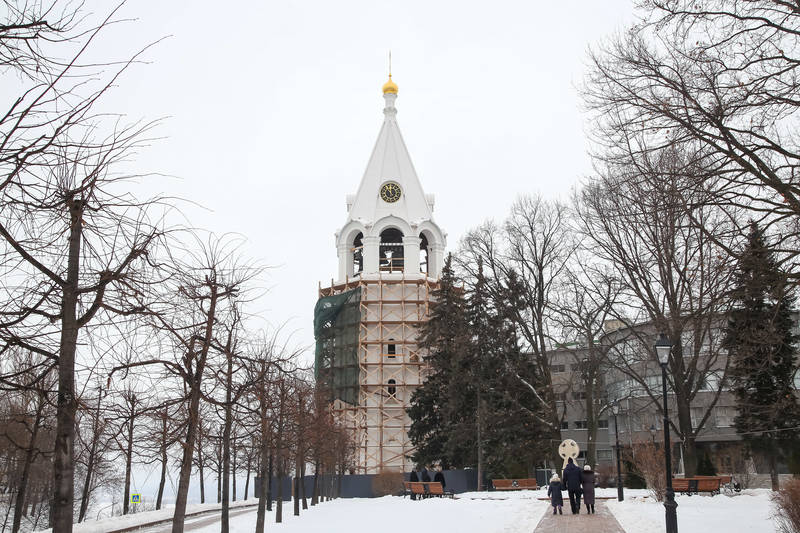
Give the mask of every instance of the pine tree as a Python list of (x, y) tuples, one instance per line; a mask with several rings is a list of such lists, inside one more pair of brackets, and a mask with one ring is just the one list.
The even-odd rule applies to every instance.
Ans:
[(730, 358), (732, 387), (737, 400), (736, 429), (753, 452), (762, 454), (769, 464), (773, 491), (778, 489), (777, 461), (799, 444), (800, 408), (793, 384), (793, 378), (797, 369), (797, 336), (792, 333), (792, 305), (795, 300), (785, 275), (778, 265), (773, 251), (768, 247), (761, 229), (754, 223), (751, 228), (747, 244), (737, 263), (736, 287), (731, 294), (734, 303), (723, 342)]

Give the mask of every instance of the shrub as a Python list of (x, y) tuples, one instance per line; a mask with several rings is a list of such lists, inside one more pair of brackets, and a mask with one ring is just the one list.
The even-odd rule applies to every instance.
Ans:
[(402, 492), (403, 488), (404, 477), (402, 473), (398, 472), (384, 472), (375, 475), (372, 481), (372, 488), (375, 496), (383, 496), (395, 494)]
[[(598, 465), (595, 469), (597, 485), (602, 488), (606, 488), (612, 486), (616, 487), (616, 467), (611, 465), (603, 464), (605, 465)], [(612, 485), (612, 479), (614, 482)]]
[(663, 450), (659, 449), (652, 441), (644, 440), (645, 441), (634, 442), (632, 448), (627, 451), (629, 455), (628, 459), (634, 466), (644, 479), (647, 488), (655, 499), (660, 502), (663, 501), (666, 489), (665, 464)]
[(784, 484), (780, 489), (772, 495), (772, 500), (775, 506), (775, 518), (779, 531), (783, 533), (800, 533), (800, 480), (796, 479), (792, 479)]

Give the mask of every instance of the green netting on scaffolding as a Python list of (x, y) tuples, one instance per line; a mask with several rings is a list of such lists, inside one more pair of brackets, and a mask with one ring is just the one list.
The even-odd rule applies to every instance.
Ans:
[(359, 378), (358, 349), (360, 322), (360, 303), (361, 289), (357, 288), (337, 295), (320, 298), (315, 306), (314, 315), (314, 331), (316, 343), (315, 360), (315, 375), (318, 385), (329, 391), (331, 399), (338, 399), (355, 406), (358, 401)]

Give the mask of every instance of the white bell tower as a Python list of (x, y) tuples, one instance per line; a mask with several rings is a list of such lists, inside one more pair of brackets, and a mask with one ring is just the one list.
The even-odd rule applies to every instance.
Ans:
[(410, 421), (406, 413), (413, 392), (425, 378), (427, 366), (417, 344), (419, 327), (427, 318), (431, 291), (436, 286), (443, 266), (446, 235), (433, 220), (434, 198), (424, 192), (397, 124), (395, 104), (399, 87), (391, 80), (391, 74), (382, 88), (385, 103), (383, 123), (357, 192), (347, 196), (347, 216), (344, 226), (335, 234), (338, 259), (338, 277), (331, 287), (320, 287), (319, 296), (325, 298), (359, 288), (358, 399), (355, 405), (336, 400), (333, 405), (334, 412), (351, 429), (357, 452), (357, 469), (359, 473), (377, 473), (387, 471), (408, 471), (412, 465), (410, 457), (414, 450), (407, 436)]

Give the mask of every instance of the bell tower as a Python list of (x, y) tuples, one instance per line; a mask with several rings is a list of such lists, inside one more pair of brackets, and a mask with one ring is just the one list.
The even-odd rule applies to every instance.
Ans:
[(356, 463), (358, 474), (410, 470), (413, 447), (408, 439), (409, 419), (406, 413), (412, 393), (425, 379), (426, 365), (417, 344), (419, 327), (427, 318), (431, 291), (436, 285), (443, 265), (446, 235), (433, 220), (434, 197), (424, 193), (396, 121), (398, 85), (390, 78), (382, 87), (384, 101), (383, 124), (356, 193), (346, 197), (347, 214), (345, 223), (336, 234), (338, 261), (337, 279), (319, 290), (320, 299), (315, 310), (316, 370), (318, 382), (329, 390), (334, 413), (350, 429), (356, 448)]

